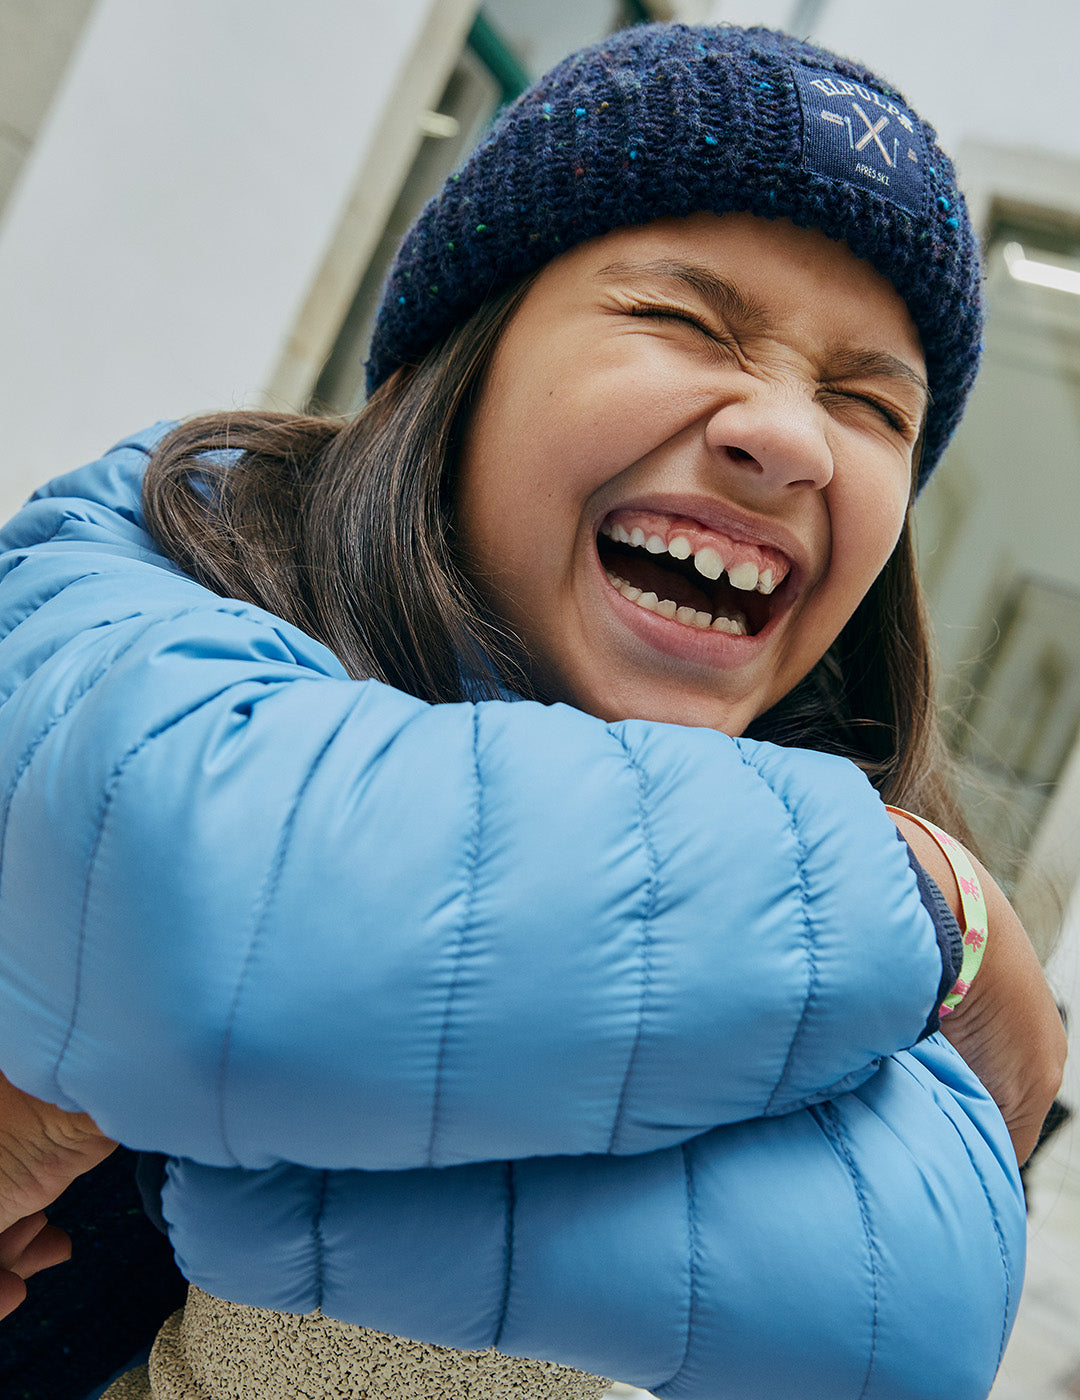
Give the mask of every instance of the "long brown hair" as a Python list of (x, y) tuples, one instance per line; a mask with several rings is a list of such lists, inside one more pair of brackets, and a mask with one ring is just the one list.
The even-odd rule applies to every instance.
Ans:
[[(181, 425), (163, 440), (148, 466), (143, 495), (148, 528), (165, 554), (214, 592), (254, 603), (323, 640), (354, 678), (377, 678), (433, 703), (497, 697), (507, 689), (535, 699), (524, 663), (524, 643), (490, 612), (460, 564), (455, 548), (453, 483), (465, 425), (498, 339), (528, 287), (526, 282), (487, 302), (419, 365), (397, 370), (353, 420), (257, 412), (208, 415)], [(914, 808), (964, 838), (970, 836), (955, 799), (935, 712), (929, 627), (915, 568), (909, 520), (893, 555), (833, 646), (805, 680), (747, 731), (753, 737), (844, 754), (860, 764), (887, 801)]]
[(144, 480), (143, 503), (149, 529), (164, 553), (212, 591), (257, 604), (319, 638), (334, 652), (351, 677), (380, 679), (434, 703), (500, 695), (502, 685), (524, 685), (512, 656), (516, 642), (484, 605), (457, 562), (454, 549), (452, 470), (470, 409), (495, 343), (527, 288), (523, 284), (488, 302), (418, 366), (397, 370), (352, 420), (260, 412), (218, 413), (190, 420), (167, 435), (154, 454)]
[(943, 740), (935, 701), (934, 654), (928, 613), (917, 573), (910, 507), (900, 538), (884, 568), (828, 652), (803, 681), (767, 713), (753, 721), (746, 734), (782, 744), (810, 747), (847, 756), (859, 764), (887, 802), (917, 811), (974, 846), (974, 840), (955, 794), (954, 763)]

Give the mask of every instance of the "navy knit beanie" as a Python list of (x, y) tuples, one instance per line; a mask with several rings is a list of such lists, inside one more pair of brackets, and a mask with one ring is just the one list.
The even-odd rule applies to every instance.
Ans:
[(702, 211), (743, 211), (768, 218), (783, 217), (842, 241), (892, 283), (905, 302), (922, 341), (932, 396), (920, 469), (920, 487), (937, 462), (960, 416), (978, 365), (982, 321), (979, 249), (949, 160), (937, 147), (935, 134), (893, 88), (861, 66), (774, 31), (656, 24), (630, 29), (570, 56), (516, 100), (407, 233), (388, 278), (369, 353), (368, 386), (373, 390), (399, 365), (417, 362), (484, 302), (574, 245), (615, 229)]

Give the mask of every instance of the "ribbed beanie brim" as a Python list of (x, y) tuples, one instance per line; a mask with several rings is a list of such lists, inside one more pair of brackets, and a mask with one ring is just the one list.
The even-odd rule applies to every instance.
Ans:
[(922, 341), (932, 396), (920, 467), (920, 486), (936, 464), (961, 415), (978, 364), (982, 324), (980, 251), (950, 161), (938, 147), (936, 136), (894, 89), (864, 67), (770, 30), (656, 24), (630, 29), (570, 56), (516, 100), (407, 233), (387, 281), (370, 351), (367, 382), (372, 390), (400, 365), (417, 362), (482, 303), (576, 244), (615, 229), (702, 211), (742, 211), (818, 229), (846, 244), (892, 283), (906, 303)]

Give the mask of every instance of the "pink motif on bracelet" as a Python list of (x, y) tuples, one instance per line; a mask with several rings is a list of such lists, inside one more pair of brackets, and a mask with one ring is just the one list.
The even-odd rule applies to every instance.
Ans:
[(943, 1018), (954, 1010), (969, 990), (982, 961), (988, 930), (987, 910), (981, 885), (967, 853), (961, 844), (928, 820), (899, 808), (888, 806), (887, 810), (910, 819), (930, 835), (942, 851), (954, 874), (960, 892), (963, 932), (963, 958), (959, 976), (939, 1008), (939, 1016)]

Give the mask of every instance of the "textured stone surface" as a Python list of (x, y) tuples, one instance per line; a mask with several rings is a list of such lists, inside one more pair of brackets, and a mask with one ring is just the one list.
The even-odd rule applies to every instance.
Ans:
[(460, 1352), (402, 1339), (313, 1315), (299, 1316), (221, 1302), (192, 1287), (186, 1308), (172, 1316), (161, 1330), (148, 1365), (138, 1368), (110, 1386), (104, 1400), (281, 1400), (384, 1400), (556, 1400), (601, 1400), (607, 1382), (564, 1366), (507, 1357), (493, 1350)]

